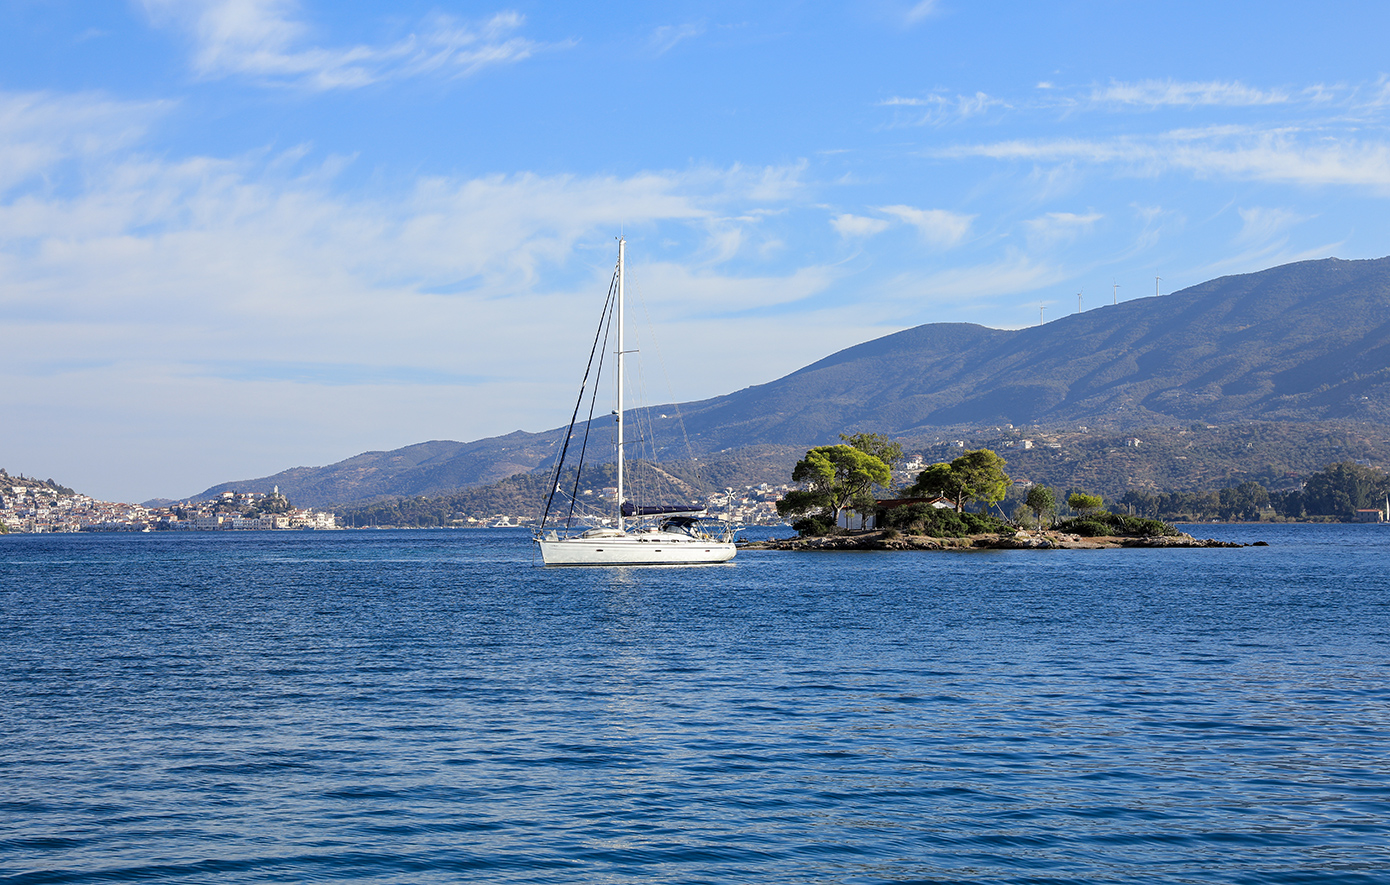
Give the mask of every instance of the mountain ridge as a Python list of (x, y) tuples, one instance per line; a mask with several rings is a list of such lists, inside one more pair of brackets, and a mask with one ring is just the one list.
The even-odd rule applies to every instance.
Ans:
[[(652, 406), (649, 415), (680, 414), (691, 449), (657, 448), (655, 459), (716, 458), (733, 450), (806, 446), (838, 441), (840, 432), (873, 431), (908, 440), (955, 428), (1006, 424), (1061, 427), (1083, 423), (1120, 429), (1199, 422), (1225, 423), (1249, 421), (1390, 423), (1390, 258), (1351, 260), (1327, 258), (1218, 278), (1170, 294), (1142, 298), (1072, 314), (1026, 329), (1004, 330), (963, 323), (925, 324), (848, 347), (775, 380), (697, 402)], [(273, 476), (213, 486), (198, 498), (229, 489), (259, 490), (278, 484), (292, 499), (310, 505), (344, 504), (396, 495), (430, 495), (483, 484), (545, 465), (554, 456), (563, 428), (537, 433), (517, 432), (467, 443), (437, 440), (387, 452), (367, 452), (326, 467), (293, 469)], [(590, 446), (607, 446), (611, 424), (595, 421)]]

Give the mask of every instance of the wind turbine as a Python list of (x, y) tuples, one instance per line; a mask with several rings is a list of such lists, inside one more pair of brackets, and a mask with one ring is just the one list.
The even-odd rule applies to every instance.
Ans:
[(1117, 291), (1119, 287), (1117, 282), (1114, 282), (1112, 286), (1112, 306), (1117, 304)]
[(1161, 277), (1156, 276), (1155, 281), (1155, 293), (1156, 297), (1160, 295), (1159, 283), (1161, 279)]
[(1082, 312), (1082, 292), (1078, 292), (1078, 313)]
[(1040, 325), (1044, 324), (1044, 319), (1043, 315), (1045, 308), (1045, 304), (1040, 303), (1039, 308), (1040, 321)]

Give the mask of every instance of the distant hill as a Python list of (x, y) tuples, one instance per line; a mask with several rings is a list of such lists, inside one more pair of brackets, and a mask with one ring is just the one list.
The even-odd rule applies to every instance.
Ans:
[(269, 491), (276, 485), (298, 505), (313, 507), (395, 496), (427, 495), (491, 483), (502, 478), (532, 470), (550, 456), (559, 434), (532, 434), (519, 432), (468, 443), (449, 441), (429, 441), (386, 452), (366, 452), (325, 467), (298, 467), (259, 479), (222, 483), (195, 496), (196, 500), (213, 497), (224, 491)]
[[(877, 431), (908, 440), (928, 440), (939, 431), (1009, 424), (1059, 428), (1083, 424), (1117, 431), (1203, 422), (1366, 422), (1390, 425), (1390, 259), (1347, 261), (1333, 258), (1287, 265), (1256, 273), (1224, 277), (1177, 292), (1094, 309), (1023, 330), (998, 330), (970, 324), (928, 324), (853, 346), (775, 381), (694, 403), (653, 407), (650, 415), (659, 428), (682, 415), (685, 430), (662, 435), (691, 444), (657, 449), (652, 455), (661, 460), (695, 456), (712, 461), (746, 448), (757, 458), (833, 441), (844, 431)], [(470, 443), (434, 441), (389, 452), (369, 452), (324, 468), (299, 468), (270, 477), (216, 486), (204, 496), (226, 489), (267, 490), (276, 483), (294, 500), (313, 507), (401, 495), (433, 495), (488, 483), (544, 465), (553, 455), (560, 433), (537, 434), (520, 432)], [(596, 424), (594, 445), (603, 445), (611, 424)]]

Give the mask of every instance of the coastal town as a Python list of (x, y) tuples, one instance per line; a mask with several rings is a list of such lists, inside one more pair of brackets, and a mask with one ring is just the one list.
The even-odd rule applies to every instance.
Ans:
[[(269, 493), (225, 491), (206, 500), (177, 502), (156, 506), (101, 501), (48, 480), (10, 475), (0, 468), (0, 531), (21, 534), (77, 532), (225, 531), (268, 530), (327, 530), (374, 527), (345, 523), (332, 511), (295, 507), (276, 489)], [(710, 516), (744, 525), (780, 524), (775, 504), (790, 487), (764, 484), (709, 496), (705, 503)], [(459, 514), (450, 523), (450, 527), (465, 528), (527, 526), (535, 520), (518, 514)], [(615, 500), (617, 488), (597, 488), (584, 493), (601, 507)]]
[(0, 531), (24, 534), (80, 532), (215, 531), (240, 530), (326, 530), (339, 528), (334, 513), (294, 507), (276, 489), (270, 493), (225, 492), (208, 500), (179, 502), (157, 507), (100, 501), (48, 480), (13, 477), (0, 468)]

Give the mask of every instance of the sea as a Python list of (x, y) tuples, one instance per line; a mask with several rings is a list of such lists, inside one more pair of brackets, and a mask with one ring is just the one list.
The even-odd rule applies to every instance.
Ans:
[(742, 552), (729, 564), (696, 567), (542, 568), (525, 530), (478, 530), (17, 535), (0, 536), (0, 883), (855, 883), (1390, 883), (1390, 525), (1207, 525), (1186, 527), (1200, 537), (1269, 545), (1224, 549), (929, 552)]

